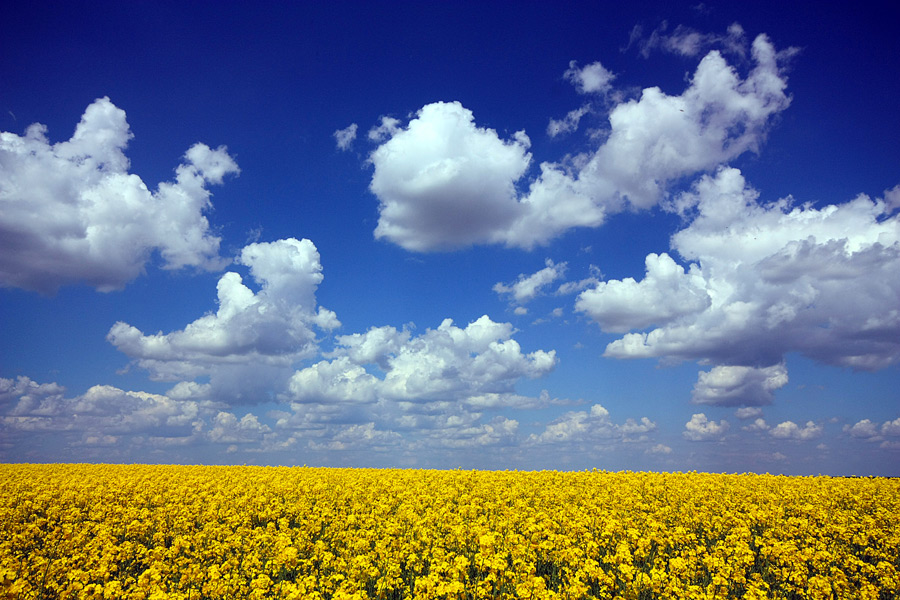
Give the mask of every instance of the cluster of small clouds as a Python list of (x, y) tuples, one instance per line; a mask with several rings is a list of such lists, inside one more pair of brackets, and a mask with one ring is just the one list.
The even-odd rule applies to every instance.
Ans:
[[(763, 418), (757, 418), (750, 424), (741, 428), (745, 431), (766, 433), (771, 437), (779, 440), (808, 441), (820, 438), (823, 434), (824, 428), (822, 424), (811, 421), (807, 421), (805, 425), (801, 426), (790, 420), (782, 422), (775, 426), (769, 426)], [(685, 425), (685, 429), (682, 433), (684, 439), (693, 442), (708, 442), (712, 441), (723, 442), (729, 437), (730, 424), (725, 418), (717, 422), (709, 419), (705, 413), (695, 413)]]
[[(444, 450), (477, 451), (482, 448), (534, 451), (548, 446), (564, 454), (585, 447), (610, 450), (623, 443), (638, 445), (648, 454), (671, 454), (671, 447), (650, 442), (657, 425), (646, 417), (613, 423), (606, 408), (596, 404), (587, 411), (570, 412), (548, 424), (541, 433), (521, 434), (518, 420), (499, 415), (488, 417), (480, 410), (465, 410), (451, 400), (433, 400), (421, 403), (383, 398), (376, 400), (369, 411), (341, 410), (324, 397), (295, 398), (290, 411), (270, 411), (271, 425), (254, 413), (236, 414), (219, 402), (190, 400), (167, 394), (125, 391), (111, 386), (94, 386), (80, 396), (68, 397), (61, 385), (37, 383), (26, 377), (0, 380), (0, 428), (6, 441), (0, 447), (0, 454), (23, 442), (26, 435), (31, 440), (43, 440), (49, 447), (63, 443), (74, 456), (126, 460), (145, 459), (148, 453), (185, 449), (214, 448), (213, 455), (242, 451), (248, 453), (293, 451), (300, 449), (314, 453), (342, 451), (386, 452), (415, 460), (416, 454)], [(481, 323), (468, 333), (457, 328), (456, 335), (477, 337), (486, 323)], [(30, 443), (34, 459), (45, 459)], [(448, 398), (444, 390), (435, 397)]]
[(38, 436), (66, 437), (73, 447), (107, 446), (116, 443), (126, 435), (137, 446), (158, 447), (177, 444), (196, 435), (203, 422), (199, 420), (202, 412), (208, 409), (208, 403), (177, 400), (164, 395), (127, 391), (106, 385), (93, 386), (80, 396), (66, 397), (64, 388), (54, 383), (40, 384), (23, 375), (15, 379), (0, 378), (0, 421), (5, 438), (11, 443), (22, 440), (23, 436), (33, 437)]
[[(668, 200), (665, 208), (682, 216), (688, 224), (670, 238), (673, 253), (647, 254), (644, 277), (602, 281), (595, 278), (562, 283), (557, 290), (579, 289), (574, 308), (609, 333), (625, 335), (608, 343), (603, 356), (616, 359), (655, 358), (668, 363), (690, 360), (713, 365), (709, 371), (700, 371), (691, 396), (693, 403), (720, 406), (750, 407), (772, 404), (776, 392), (789, 382), (785, 356), (794, 351), (826, 364), (873, 371), (900, 363), (900, 314), (896, 309), (896, 298), (900, 297), (900, 185), (886, 191), (881, 199), (862, 194), (843, 203), (816, 207), (785, 198), (764, 205), (738, 169), (721, 166), (713, 175), (703, 175), (690, 188)], [(547, 260), (546, 267), (532, 274), (520, 274), (514, 283), (496, 283), (493, 291), (508, 296), (519, 314), (524, 314), (523, 305), (564, 277), (566, 264)], [(689, 263), (684, 267), (673, 255)]]
[(553, 369), (557, 361), (555, 351), (538, 350), (525, 355), (512, 337), (513, 329), (509, 323), (495, 323), (485, 315), (463, 328), (456, 327), (450, 319), (445, 319), (438, 328), (418, 336), (388, 326), (370, 329), (367, 333), (338, 336), (331, 360), (321, 361), (296, 372), (290, 380), (288, 398), (294, 402), (363, 403), (386, 401), (427, 405), (432, 404), (461, 403), (473, 406), (518, 404), (523, 398), (513, 393), (514, 383), (520, 379), (541, 377)]
[(129, 172), (130, 162), (123, 152), (132, 136), (125, 113), (104, 96), (87, 107), (70, 140), (50, 145), (44, 124), (30, 125), (23, 136), (0, 131), (0, 201), (4, 207), (0, 214), (0, 285), (52, 293), (63, 285), (84, 282), (102, 291), (118, 290), (140, 275), (155, 252), (160, 256), (166, 269), (189, 267), (216, 270), (228, 263), (219, 256), (220, 238), (212, 232), (205, 214), (211, 206), (208, 184), (221, 184), (226, 175), (240, 172), (224, 146), (214, 150), (199, 142), (187, 150), (183, 163), (176, 168), (176, 181), (161, 183), (151, 192), (141, 178)]
[(801, 426), (792, 421), (785, 421), (774, 426), (770, 426), (763, 418), (757, 418), (750, 424), (743, 427), (744, 430), (754, 432), (768, 432), (769, 435), (775, 438), (791, 440), (804, 441), (816, 439), (822, 436), (824, 428), (822, 424), (811, 421), (807, 421), (805, 425)]
[(648, 441), (648, 434), (656, 430), (658, 424), (643, 416), (639, 421), (629, 418), (622, 424), (613, 423), (607, 409), (598, 403), (586, 411), (571, 411), (549, 423), (542, 433), (529, 436), (528, 443), (541, 445), (565, 443), (579, 445), (584, 451), (587, 447), (594, 448), (621, 443)]
[(880, 442), (880, 446), (885, 449), (900, 450), (900, 417), (891, 421), (885, 421), (881, 425), (868, 419), (863, 419), (852, 425), (846, 425), (843, 430), (852, 437), (870, 442)]

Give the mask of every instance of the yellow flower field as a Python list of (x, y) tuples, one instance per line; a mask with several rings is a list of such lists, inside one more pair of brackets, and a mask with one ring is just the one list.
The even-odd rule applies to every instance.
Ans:
[(0, 599), (72, 598), (195, 599), (208, 598), (632, 598), (861, 598), (900, 598), (900, 480), (683, 473), (519, 472), (342, 469), (251, 467), (62, 465), (0, 465)]

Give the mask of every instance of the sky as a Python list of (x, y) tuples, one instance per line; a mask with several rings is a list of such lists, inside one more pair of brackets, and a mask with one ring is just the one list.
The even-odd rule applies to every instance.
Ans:
[(349, 467), (691, 471), (900, 476), (900, 60), (900, 46), (891, 17), (867, 4), (666, 2), (395, 2), (373, 3), (116, 2), (18, 3), (5, 7), (0, 33), (0, 461), (297, 465)]

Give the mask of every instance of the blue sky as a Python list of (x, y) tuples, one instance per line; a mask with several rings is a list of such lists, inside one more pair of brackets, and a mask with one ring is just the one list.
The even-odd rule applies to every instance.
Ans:
[(871, 8), (771, 3), (570, 3), (280, 3), (31, 3), (7, 8), (0, 43), (0, 458), (8, 462), (83, 461), (523, 469), (609, 469), (900, 475), (900, 157), (899, 44), (886, 15)]

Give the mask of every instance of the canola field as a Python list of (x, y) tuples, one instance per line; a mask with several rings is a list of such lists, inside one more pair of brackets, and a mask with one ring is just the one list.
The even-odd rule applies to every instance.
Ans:
[(0, 599), (62, 598), (199, 599), (537, 598), (714, 599), (740, 598), (891, 599), (900, 597), (900, 480), (683, 473), (521, 472), (174, 466), (46, 465), (0, 465)]

